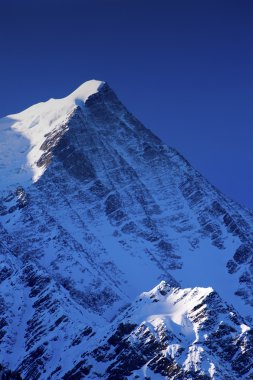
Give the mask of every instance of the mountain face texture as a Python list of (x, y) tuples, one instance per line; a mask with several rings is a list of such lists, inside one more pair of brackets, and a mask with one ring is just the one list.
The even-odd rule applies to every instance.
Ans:
[(0, 316), (0, 379), (7, 375), (28, 380), (67, 380), (90, 379), (125, 380), (135, 379), (208, 380), (253, 380), (253, 214), (227, 198), (198, 173), (176, 150), (165, 145), (127, 110), (105, 82), (88, 81), (65, 99), (53, 99), (36, 105), (18, 114), (8, 116), (0, 120)]

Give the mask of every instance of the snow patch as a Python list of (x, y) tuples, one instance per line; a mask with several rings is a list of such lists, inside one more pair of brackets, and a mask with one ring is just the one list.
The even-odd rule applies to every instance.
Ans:
[(252, 329), (248, 326), (244, 324), (242, 324), (240, 325), (242, 333), (242, 334), (246, 332), (251, 330)]

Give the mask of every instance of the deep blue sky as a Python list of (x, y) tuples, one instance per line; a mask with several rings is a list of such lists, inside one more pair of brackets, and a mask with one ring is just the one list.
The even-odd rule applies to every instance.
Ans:
[(51, 0), (0, 0), (0, 117), (17, 112), (35, 103), (53, 97), (64, 97), (87, 79), (99, 79), (107, 81), (125, 104), (143, 123), (163, 139), (167, 144), (177, 148), (198, 170), (227, 195), (253, 210), (253, 16), (253, 0), (247, 0), (203, 0), (199, 1), (191, 0)]

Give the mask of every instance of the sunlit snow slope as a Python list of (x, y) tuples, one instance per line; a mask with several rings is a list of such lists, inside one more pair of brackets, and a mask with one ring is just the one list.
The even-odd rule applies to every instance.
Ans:
[(252, 325), (253, 287), (252, 264), (253, 240), (253, 214), (227, 198), (209, 183), (174, 149), (167, 147), (126, 109), (106, 83), (94, 80), (85, 83), (66, 98), (40, 103), (16, 115), (12, 115), (0, 120), (0, 233), (0, 362), (5, 368), (18, 371), (24, 379), (146, 379), (252, 379)]
[(1, 181), (1, 186), (2, 190), (16, 186), (19, 184), (25, 185), (38, 180), (44, 172), (45, 168), (37, 165), (41, 155), (41, 147), (47, 134), (58, 129), (68, 118), (71, 112), (78, 106), (82, 107), (89, 96), (97, 92), (103, 82), (92, 80), (85, 83), (70, 95), (63, 99), (50, 99), (49, 101), (40, 103), (33, 106), (18, 114), (8, 116), (0, 120), (1, 136), (0, 146), (1, 154), (0, 161), (1, 175), (5, 176), (5, 181)]

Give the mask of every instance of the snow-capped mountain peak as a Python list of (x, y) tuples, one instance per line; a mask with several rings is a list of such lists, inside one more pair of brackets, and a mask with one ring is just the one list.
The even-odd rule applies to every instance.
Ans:
[(215, 379), (223, 380), (252, 379), (253, 316), (253, 214), (219, 192), (174, 149), (167, 146), (128, 111), (107, 84), (97, 81), (89, 81), (65, 98), (40, 103), (16, 115), (10, 115), (0, 121), (0, 175), (2, 180), (0, 190), (0, 364), (6, 369), (17, 370), (25, 380), (121, 379), (168, 379), (183, 380)]
[(0, 185), (2, 190), (7, 190), (15, 186), (21, 186), (26, 187), (32, 182), (36, 182), (45, 171), (45, 167), (38, 166), (39, 159), (43, 153), (41, 147), (47, 135), (53, 132), (57, 133), (69, 116), (77, 106), (83, 106), (89, 97), (97, 93), (104, 83), (96, 80), (91, 80), (86, 82), (69, 95), (61, 99), (51, 99), (47, 101), (36, 104), (17, 114), (10, 115), (0, 120), (0, 131), (1, 135), (0, 148), (1, 153), (0, 160), (0, 176), (6, 180)]
[(96, 80), (91, 80), (86, 82), (85, 82), (69, 95), (63, 99), (61, 100), (65, 100), (67, 104), (67, 102), (72, 102), (75, 104), (80, 105), (77, 103), (81, 102), (85, 103), (88, 98), (92, 95), (98, 92), (101, 87), (105, 84), (105, 82)]

